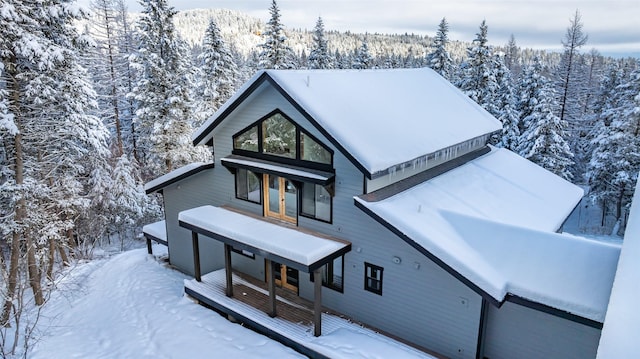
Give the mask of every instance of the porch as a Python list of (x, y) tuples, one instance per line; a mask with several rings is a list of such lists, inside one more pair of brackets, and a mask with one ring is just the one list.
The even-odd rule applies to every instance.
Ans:
[(185, 280), (185, 293), (207, 306), (227, 315), (237, 321), (312, 358), (386, 357), (391, 358), (437, 358), (422, 351), (370, 329), (339, 314), (322, 307), (322, 335), (317, 338), (314, 334), (314, 307), (313, 303), (279, 288), (276, 292), (276, 303), (278, 316), (272, 317), (268, 314), (271, 305), (267, 284), (238, 273), (233, 273), (233, 296), (227, 296), (227, 277), (225, 268), (202, 276), (200, 281), (194, 280)]

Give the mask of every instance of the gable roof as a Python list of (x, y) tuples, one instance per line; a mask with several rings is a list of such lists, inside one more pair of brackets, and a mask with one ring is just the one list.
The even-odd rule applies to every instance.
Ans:
[(493, 148), (491, 152), (396, 195), (377, 201), (375, 195), (365, 195), (355, 198), (357, 206), (391, 230), (496, 305), (515, 297), (587, 319), (586, 323), (595, 327), (603, 321), (619, 253), (619, 246), (568, 235), (555, 233), (583, 195), (582, 189), (507, 150)]
[(196, 162), (194, 163), (188, 164), (156, 178), (146, 183), (144, 187), (146, 194), (150, 194), (158, 191), (162, 191), (165, 187), (182, 180), (188, 177), (204, 170), (214, 168), (214, 163)]
[(430, 68), (415, 69), (353, 70), (264, 70), (258, 73), (193, 134), (193, 141), (196, 145), (208, 142), (212, 136), (212, 130), (222, 122), (244, 100), (266, 81), (273, 86), (287, 99), (369, 178), (374, 174), (463, 142), (500, 130), (502, 125), (494, 117)]

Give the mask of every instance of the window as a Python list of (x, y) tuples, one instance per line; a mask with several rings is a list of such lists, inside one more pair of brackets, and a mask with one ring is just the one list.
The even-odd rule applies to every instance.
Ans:
[(302, 188), (302, 195), (301, 199), (302, 203), (301, 208), (301, 214), (305, 216), (328, 222), (331, 222), (332, 208), (331, 210), (332, 200), (330, 192), (323, 186), (317, 184), (307, 183), (303, 183)]
[[(335, 259), (331, 262), (322, 267), (321, 271), (322, 279), (322, 285), (329, 288), (336, 290), (343, 293), (343, 281), (344, 261), (344, 257), (342, 256)], [(313, 273), (311, 273), (311, 281), (314, 281)]]
[(364, 286), (365, 290), (381, 295), (382, 295), (383, 268), (369, 263), (365, 262), (365, 284)]
[(233, 136), (233, 149), (239, 154), (265, 158), (272, 160), (274, 155), (282, 162), (297, 165), (296, 161), (306, 161), (310, 166), (323, 170), (331, 170), (333, 152), (277, 109)]
[(234, 148), (239, 149), (255, 152), (258, 152), (258, 130), (257, 126), (253, 126), (248, 129), (234, 137)]
[(243, 249), (237, 249), (234, 247), (232, 247), (231, 249), (233, 253), (234, 252), (249, 258), (254, 259), (255, 259), (255, 254)]
[(292, 158), (296, 159), (296, 126), (289, 121), (280, 114), (276, 113), (262, 122), (262, 152), (268, 154)]
[(241, 199), (256, 203), (261, 203), (261, 183), (259, 178), (256, 174), (251, 171), (244, 169), (236, 169), (236, 197)]

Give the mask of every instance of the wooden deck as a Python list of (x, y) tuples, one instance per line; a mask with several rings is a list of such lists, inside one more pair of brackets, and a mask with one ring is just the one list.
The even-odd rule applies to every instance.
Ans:
[[(201, 283), (194, 280), (185, 281), (185, 293), (199, 301), (200, 303), (228, 316), (230, 320), (237, 321), (312, 358), (331, 358), (333, 353), (331, 347), (321, 346), (313, 335), (313, 303), (285, 289), (277, 288), (276, 317), (270, 317), (267, 313), (269, 309), (269, 298), (265, 283), (239, 273), (233, 273), (233, 297), (225, 296), (225, 270), (220, 270), (202, 276)], [(399, 350), (399, 355), (393, 357), (427, 358), (432, 359), (440, 357), (422, 348), (418, 348), (391, 336), (352, 320), (345, 316), (322, 307), (322, 338), (339, 330), (345, 330), (361, 336), (366, 341), (375, 340), (376, 344), (383, 342), (392, 343), (394, 350)]]

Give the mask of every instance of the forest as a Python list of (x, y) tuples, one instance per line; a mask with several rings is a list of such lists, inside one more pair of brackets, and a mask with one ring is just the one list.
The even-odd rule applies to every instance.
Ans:
[(123, 0), (92, 0), (89, 10), (80, 8), (70, 0), (54, 0), (46, 2), (9, 0), (0, 3), (0, 270), (0, 353), (3, 358), (21, 351), (33, 340), (34, 319), (23, 317), (25, 307), (44, 304), (58, 270), (77, 260), (90, 259), (94, 250), (108, 243), (122, 243), (139, 235), (141, 226), (161, 218), (162, 199), (145, 195), (143, 183), (189, 163), (212, 160), (208, 149), (192, 146), (191, 133), (220, 107), (247, 79), (260, 69), (371, 69), (431, 67), (502, 122), (504, 131), (491, 139), (493, 145), (509, 149), (568, 180), (586, 187), (589, 200), (601, 210), (603, 231), (622, 233), (640, 167), (640, 67), (637, 58), (612, 58), (601, 55), (596, 49), (587, 49), (588, 38), (578, 10), (572, 16), (565, 33), (557, 35), (564, 51), (550, 52), (520, 48), (513, 36), (504, 46), (489, 46), (489, 25), (483, 20), (471, 44), (450, 40), (447, 19), (443, 18), (434, 37), (410, 34), (349, 33), (325, 29), (322, 17), (307, 30), (287, 28), (276, 1), (270, 1), (270, 18), (263, 21), (233, 10), (217, 9), (177, 12), (164, 0), (140, 0), (144, 10), (139, 14), (130, 14)]

